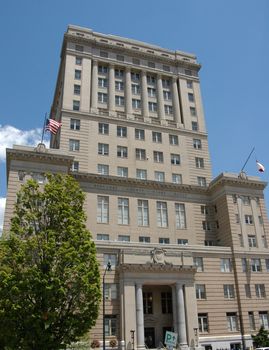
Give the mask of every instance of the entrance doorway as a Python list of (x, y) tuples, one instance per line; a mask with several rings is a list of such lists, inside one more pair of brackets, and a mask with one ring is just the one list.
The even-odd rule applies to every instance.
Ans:
[(144, 329), (145, 337), (145, 345), (149, 348), (155, 348), (155, 328), (153, 327), (147, 327)]
[(240, 350), (241, 348), (241, 343), (231, 343), (230, 345), (230, 349), (233, 350)]

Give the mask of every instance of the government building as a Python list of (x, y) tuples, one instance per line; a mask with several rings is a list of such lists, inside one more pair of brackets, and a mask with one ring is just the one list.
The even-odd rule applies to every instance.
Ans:
[[(193, 349), (203, 347), (207, 350), (246, 349), (252, 346), (251, 334), (256, 334), (262, 324), (267, 330), (269, 325), (269, 228), (263, 193), (266, 183), (259, 178), (242, 173), (238, 174), (224, 173), (212, 179), (207, 133), (201, 98), (199, 72), (201, 67), (194, 55), (179, 51), (173, 51), (139, 41), (95, 32), (90, 29), (70, 25), (64, 35), (60, 64), (50, 116), (63, 124), (57, 133), (52, 135), (49, 149), (41, 145), (35, 148), (16, 146), (7, 150), (8, 191), (4, 227), (7, 232), (17, 191), (26, 180), (32, 177), (43, 184), (46, 171), (68, 173), (78, 180), (86, 196), (87, 224), (96, 244), (101, 274), (104, 278), (105, 311), (104, 318), (106, 344), (109, 348), (110, 340), (116, 338), (120, 349), (141, 349), (163, 347), (166, 330), (177, 334), (177, 345), (182, 349)], [(90, 332), (91, 340), (99, 340), (102, 347), (103, 331), (103, 312), (102, 307), (96, 325)], [(111, 272), (106, 268), (111, 263)]]

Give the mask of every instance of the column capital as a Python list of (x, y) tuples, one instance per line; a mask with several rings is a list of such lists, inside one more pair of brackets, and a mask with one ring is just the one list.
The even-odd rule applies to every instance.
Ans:
[(127, 66), (126, 65), (125, 70), (126, 72), (130, 72), (131, 71), (131, 67)]
[(109, 67), (111, 68), (115, 68), (115, 63), (113, 63), (109, 62)]

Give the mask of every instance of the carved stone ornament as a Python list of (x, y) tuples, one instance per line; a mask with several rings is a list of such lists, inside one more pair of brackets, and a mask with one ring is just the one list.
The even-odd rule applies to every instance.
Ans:
[(159, 248), (155, 248), (150, 252), (151, 254), (151, 258), (153, 263), (158, 264), (167, 264), (167, 262), (165, 260), (165, 256), (166, 250)]

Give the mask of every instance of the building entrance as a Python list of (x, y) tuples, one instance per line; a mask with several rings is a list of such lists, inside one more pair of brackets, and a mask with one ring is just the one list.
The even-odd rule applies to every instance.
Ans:
[(155, 328), (153, 327), (147, 327), (144, 329), (145, 337), (145, 345), (149, 348), (153, 348), (157, 347), (155, 345)]

